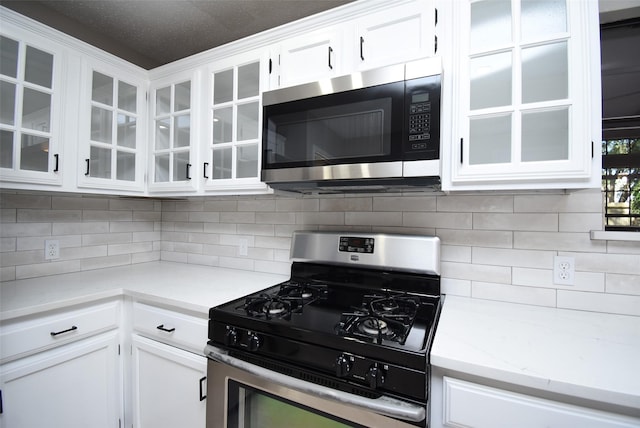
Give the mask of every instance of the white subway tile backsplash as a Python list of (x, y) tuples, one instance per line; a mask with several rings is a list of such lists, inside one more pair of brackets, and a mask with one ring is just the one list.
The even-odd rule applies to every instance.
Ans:
[(403, 222), (402, 214), (394, 212), (344, 212), (344, 224), (352, 226), (402, 226)]
[(570, 251), (583, 252), (605, 252), (606, 248), (605, 242), (591, 240), (588, 232), (580, 233), (556, 232), (558, 233), (546, 232), (526, 232), (516, 231), (514, 234), (514, 248), (526, 249), (545, 250)]
[(532, 305), (552, 307), (556, 306), (556, 290), (536, 287), (525, 287), (512, 285), (489, 283), (474, 281), (472, 283), (472, 291), (471, 296), (475, 298), (525, 304)]
[(17, 238), (13, 237), (9, 238), (0, 238), (0, 252), (15, 252), (17, 249)]
[(640, 278), (636, 275), (630, 275), (610, 273), (605, 273), (606, 291), (609, 293), (617, 294), (636, 295), (640, 296)]
[(28, 209), (18, 209), (17, 214), (16, 221), (21, 223), (36, 222), (42, 223), (43, 222), (77, 222), (82, 220), (82, 210), (50, 210)]
[(557, 290), (557, 307), (570, 309), (590, 311), (627, 315), (640, 316), (640, 296), (624, 295), (605, 293), (595, 293), (574, 291), (562, 290)]
[(473, 247), (471, 251), (473, 263), (494, 265), (535, 268), (552, 269), (554, 257), (557, 254), (553, 251), (539, 251), (531, 250), (509, 249), (478, 247)]
[[(292, 233), (297, 230), (341, 230), (355, 232), (407, 233), (438, 236), (441, 240), (442, 293), (528, 304), (636, 314), (640, 295), (640, 246), (633, 242), (590, 240), (590, 230), (602, 230), (599, 191), (531, 192), (518, 194), (367, 194), (288, 197), (279, 195), (194, 197), (186, 200), (130, 198), (88, 195), (30, 194), (0, 191), (0, 281), (159, 260), (288, 274), (290, 266), (289, 253)], [(552, 270), (554, 255), (573, 256), (576, 261), (575, 286), (553, 285)], [(53, 237), (61, 242), (61, 260), (44, 261), (44, 240)], [(249, 255), (239, 256), (239, 238), (247, 239)]]
[(56, 261), (47, 263), (29, 264), (16, 266), (16, 279), (23, 279), (67, 273), (81, 271), (81, 260), (70, 260), (68, 261)]
[(446, 278), (471, 280), (476, 281), (493, 282), (507, 284), (511, 284), (511, 267), (483, 265), (441, 261), (441, 275)]
[(408, 212), (416, 211), (421, 212), (436, 211), (436, 196), (378, 196), (373, 198), (373, 211)]
[(454, 295), (466, 297), (471, 297), (471, 280), (464, 280), (448, 278), (442, 278), (441, 283), (441, 292), (444, 294)]
[(558, 231), (558, 213), (549, 214), (542, 213), (536, 214), (521, 214), (483, 213), (473, 213), (473, 228), (483, 230), (502, 230), (525, 231)]
[(444, 212), (490, 212), (494, 213), (499, 212), (503, 212), (508, 213), (513, 212), (513, 196), (509, 195), (461, 195), (459, 196), (443, 196), (437, 198), (437, 211)]
[(440, 229), (472, 229), (472, 213), (455, 213), (433, 212), (405, 212), (403, 213), (388, 213), (388, 215), (395, 217), (400, 217), (402, 220), (402, 225), (408, 227), (422, 227)]

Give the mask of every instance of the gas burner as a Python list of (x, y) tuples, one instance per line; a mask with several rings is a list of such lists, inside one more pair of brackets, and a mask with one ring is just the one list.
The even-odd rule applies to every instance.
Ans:
[(402, 293), (388, 292), (384, 294), (364, 295), (361, 305), (350, 312), (343, 313), (340, 321), (336, 327), (336, 333), (340, 335), (362, 339), (371, 342), (381, 344), (385, 341), (389, 341), (404, 344), (416, 316), (420, 301), (418, 297)]
[(278, 296), (282, 298), (297, 299), (302, 299), (304, 304), (310, 303), (310, 302), (322, 297), (326, 297), (327, 293), (327, 286), (324, 284), (313, 284), (306, 282), (292, 281), (281, 284)]
[(388, 327), (386, 322), (380, 319), (374, 318), (366, 318), (358, 324), (358, 330), (363, 333), (372, 336), (376, 336), (379, 334), (385, 335), (388, 331)]
[(271, 296), (264, 293), (254, 297), (247, 297), (243, 305), (239, 306), (238, 309), (244, 309), (249, 316), (256, 317), (263, 317), (267, 319), (274, 318), (278, 318), (289, 319), (292, 312), (300, 311), (302, 307), (297, 302), (275, 296)]

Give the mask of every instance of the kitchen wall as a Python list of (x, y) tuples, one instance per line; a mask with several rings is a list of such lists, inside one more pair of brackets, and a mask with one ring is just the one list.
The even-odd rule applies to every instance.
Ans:
[[(634, 242), (591, 240), (589, 231), (601, 229), (601, 192), (590, 190), (569, 193), (545, 192), (514, 194), (451, 195), (431, 194), (394, 194), (309, 197), (260, 196), (250, 197), (205, 197), (182, 200), (157, 200), (68, 195), (7, 193), (1, 195), (1, 271), (3, 281), (161, 259), (180, 262), (288, 274), (288, 254), (291, 233), (298, 229), (323, 230), (329, 229), (434, 234), (442, 239), (442, 263), (443, 293), (537, 305), (578, 309), (640, 316), (640, 243)], [(554, 255), (574, 256), (576, 264), (576, 280), (573, 286), (554, 285), (552, 277)], [(43, 240), (51, 236), (61, 241), (60, 261), (44, 261)], [(238, 255), (238, 239), (247, 239), (248, 256)]]

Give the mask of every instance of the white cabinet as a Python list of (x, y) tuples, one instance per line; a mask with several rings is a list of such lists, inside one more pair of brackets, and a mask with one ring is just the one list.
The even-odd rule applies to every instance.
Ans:
[(350, 37), (348, 46), (352, 63), (350, 66), (352, 70), (363, 70), (406, 61), (432, 56), (436, 53), (435, 26), (435, 5), (433, 0), (417, 0), (388, 10), (380, 11), (356, 20), (352, 26), (355, 30), (355, 35)]
[(445, 5), (443, 12), (452, 19), (441, 24), (456, 31), (449, 33), (452, 43), (445, 79), (454, 79), (453, 91), (444, 93), (445, 109), (452, 108), (452, 127), (445, 123), (443, 127), (454, 131), (444, 133), (443, 143), (450, 154), (450, 189), (494, 189), (599, 186), (599, 181), (592, 178), (599, 173), (595, 143), (600, 141), (598, 18), (597, 2), (556, 0), (541, 2), (515, 0), (475, 1), (464, 0)]
[(62, 168), (63, 156), (61, 140), (63, 133), (62, 97), (65, 92), (65, 80), (63, 62), (64, 52), (57, 44), (43, 36), (22, 28), (9, 16), (3, 16), (0, 32), (0, 48), (2, 55), (0, 70), (0, 179), (7, 182), (58, 185), (62, 183)]
[(150, 161), (148, 169), (149, 190), (153, 192), (172, 191), (194, 191), (197, 187), (197, 181), (192, 178), (199, 174), (196, 170), (197, 156), (196, 143), (199, 139), (198, 103), (199, 97), (199, 75), (197, 70), (187, 71), (151, 82), (149, 144)]
[(122, 393), (123, 375), (120, 351), (120, 333), (118, 329), (120, 314), (120, 301), (114, 301), (75, 309), (58, 311), (33, 317), (4, 322), (0, 338), (3, 363), (0, 367), (0, 383), (2, 411), (0, 415), (0, 425), (7, 427), (33, 427), (48, 426), (81, 427), (115, 427), (123, 420)]
[(440, 409), (432, 407), (432, 427), (471, 427), (476, 428), (517, 427), (528, 428), (542, 427), (623, 428), (637, 427), (640, 423), (640, 419), (536, 397), (444, 376), (441, 380), (442, 389), (434, 387), (433, 394), (443, 394), (433, 401), (443, 403)]
[(132, 338), (134, 378), (133, 383), (133, 391), (134, 427), (171, 427), (204, 428), (206, 419), (206, 357), (189, 352), (139, 336)]
[(133, 68), (129, 70), (86, 58), (83, 58), (80, 118), (78, 183), (80, 187), (99, 188), (113, 190), (119, 189), (143, 192), (146, 163), (146, 130), (148, 122), (146, 108), (147, 80), (146, 75)]
[(182, 427), (205, 428), (206, 397), (206, 358), (201, 353), (207, 341), (207, 320), (198, 316), (138, 302), (134, 302), (133, 307), (132, 367), (133, 409), (133, 425), (138, 427), (178, 426)]
[(344, 73), (343, 59), (344, 45), (341, 27), (331, 27), (288, 39), (284, 41), (276, 48), (279, 74), (277, 87), (284, 87), (333, 77)]
[(208, 125), (206, 145), (202, 144), (202, 174), (205, 190), (211, 191), (241, 193), (245, 192), (266, 191), (266, 186), (260, 181), (262, 118), (261, 94), (268, 81), (268, 60), (264, 51), (260, 50), (233, 56), (216, 62), (208, 67), (207, 76), (208, 87), (206, 108)]

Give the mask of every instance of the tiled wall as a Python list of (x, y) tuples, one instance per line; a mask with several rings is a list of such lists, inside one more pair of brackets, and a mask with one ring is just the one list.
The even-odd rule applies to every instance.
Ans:
[[(35, 277), (150, 261), (160, 259), (161, 219), (161, 202), (157, 200), (78, 195), (64, 195), (53, 193), (18, 193), (5, 191), (0, 194), (0, 277), (2, 281)], [(60, 245), (60, 258), (56, 260), (44, 260), (44, 239), (57, 239)]]
[[(581, 191), (565, 194), (556, 192), (501, 195), (443, 195), (429, 194), (305, 197), (262, 196), (250, 197), (203, 197), (186, 200), (155, 200), (66, 195), (1, 194), (0, 206), (2, 214), (1, 250), (3, 280), (163, 259), (180, 262), (288, 274), (288, 251), (292, 231), (299, 229), (323, 230), (330, 229), (365, 231), (434, 234), (441, 238), (443, 289), (444, 293), (538, 305), (563, 307), (640, 316), (640, 243), (632, 242), (591, 240), (589, 231), (601, 229), (601, 196), (599, 191)], [(576, 283), (572, 286), (555, 285), (551, 276), (554, 255), (574, 256), (576, 263)], [(55, 262), (44, 261), (43, 240), (50, 235), (60, 239), (62, 258)], [(239, 256), (238, 239), (246, 239), (249, 247), (248, 256)]]

